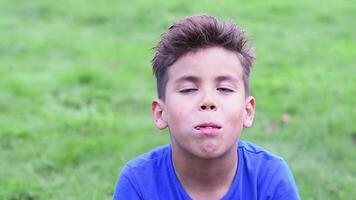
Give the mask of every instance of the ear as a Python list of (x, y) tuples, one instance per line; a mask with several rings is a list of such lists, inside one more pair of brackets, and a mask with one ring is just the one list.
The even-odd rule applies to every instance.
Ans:
[(255, 104), (256, 103), (254, 97), (250, 96), (246, 99), (245, 104), (245, 113), (243, 125), (244, 128), (248, 128), (252, 126), (254, 118)]
[(161, 129), (165, 129), (168, 125), (165, 118), (164, 111), (164, 102), (159, 99), (154, 99), (151, 104), (151, 107), (152, 117), (157, 128)]

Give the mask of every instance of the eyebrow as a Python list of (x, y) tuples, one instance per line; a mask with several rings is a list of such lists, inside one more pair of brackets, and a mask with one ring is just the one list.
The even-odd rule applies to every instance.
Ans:
[[(191, 75), (186, 75), (181, 77), (175, 80), (175, 83), (185, 82), (186, 81), (190, 82), (197, 83), (201, 82), (201, 79), (199, 77)], [(240, 81), (239, 80), (231, 76), (227, 75), (223, 75), (216, 77), (214, 80), (215, 82), (219, 82), (226, 81), (236, 84)]]
[(237, 84), (239, 81), (239, 80), (234, 77), (227, 75), (221, 75), (223, 76), (219, 76), (215, 78), (215, 81), (218, 82), (226, 81)]
[(185, 75), (185, 76), (180, 77), (174, 81), (177, 83), (184, 82), (186, 81), (196, 83), (200, 82), (200, 78), (196, 76), (189, 75)]
[[(197, 77), (199, 76), (189, 75), (185, 75), (180, 77), (174, 81), (176, 85), (184, 82), (191, 82), (197, 84), (199, 84), (201, 82), (201, 78)], [(238, 79), (232, 76), (228, 75), (222, 75), (217, 77), (213, 80), (217, 83), (219, 83), (225, 81), (232, 83), (230, 84), (238, 85), (239, 81)]]

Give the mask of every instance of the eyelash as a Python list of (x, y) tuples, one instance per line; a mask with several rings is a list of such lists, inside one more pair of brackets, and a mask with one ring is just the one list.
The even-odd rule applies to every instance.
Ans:
[[(199, 90), (195, 88), (186, 88), (188, 89), (183, 89), (178, 92), (183, 93), (189, 93), (194, 92)], [(221, 88), (217, 88), (217, 92), (218, 91), (226, 93), (230, 93), (235, 91), (229, 88), (225, 88), (219, 87)]]
[(216, 89), (221, 92), (230, 92), (228, 93), (233, 92), (235, 91), (229, 88), (220, 88), (222, 87)]
[(189, 93), (199, 90), (195, 88), (186, 88), (188, 89), (183, 89), (178, 92), (182, 93)]

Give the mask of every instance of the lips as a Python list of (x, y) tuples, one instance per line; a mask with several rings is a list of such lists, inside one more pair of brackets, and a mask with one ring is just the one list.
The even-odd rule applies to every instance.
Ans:
[(216, 136), (220, 134), (220, 131), (222, 127), (214, 123), (203, 123), (194, 127), (195, 131), (200, 135), (212, 136)]

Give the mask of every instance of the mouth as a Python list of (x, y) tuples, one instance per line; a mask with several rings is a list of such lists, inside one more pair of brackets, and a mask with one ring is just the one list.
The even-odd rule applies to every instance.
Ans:
[(200, 135), (211, 136), (216, 136), (220, 134), (222, 128), (221, 126), (214, 123), (203, 123), (194, 127), (195, 131)]

